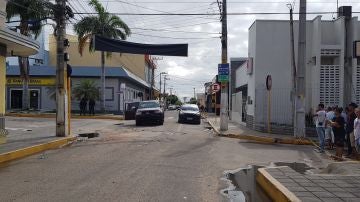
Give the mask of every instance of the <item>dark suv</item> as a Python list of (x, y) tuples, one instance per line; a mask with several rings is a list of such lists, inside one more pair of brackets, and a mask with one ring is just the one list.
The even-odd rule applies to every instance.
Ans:
[(135, 121), (136, 119), (136, 126), (141, 125), (144, 123), (156, 123), (162, 125), (163, 125), (164, 121), (164, 112), (162, 108), (160, 106), (159, 102), (154, 100), (150, 100), (152, 101), (146, 101), (140, 102), (138, 108), (136, 112)]

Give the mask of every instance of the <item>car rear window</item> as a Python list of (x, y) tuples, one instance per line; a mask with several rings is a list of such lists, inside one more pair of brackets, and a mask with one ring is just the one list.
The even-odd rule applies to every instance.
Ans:
[(146, 108), (156, 108), (160, 107), (159, 103), (155, 102), (143, 102), (139, 104), (139, 109)]
[(190, 106), (185, 106), (181, 107), (181, 110), (188, 111), (198, 111), (200, 110), (196, 107)]

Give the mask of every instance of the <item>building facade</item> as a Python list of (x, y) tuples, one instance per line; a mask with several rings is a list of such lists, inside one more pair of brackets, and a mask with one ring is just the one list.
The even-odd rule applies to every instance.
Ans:
[(7, 1), (3, 0), (0, 0), (0, 142), (4, 142), (4, 134), (6, 133), (5, 126), (5, 122), (6, 100), (6, 67), (7, 69), (6, 57), (13, 55), (22, 56), (27, 56), (31, 55), (36, 54), (40, 47), (38, 43), (30, 38), (17, 33), (11, 30), (5, 25), (6, 13), (6, 7)]
[[(256, 20), (249, 29), (248, 61), (236, 70), (235, 89), (233, 96), (233, 105), (242, 116), (242, 121), (246, 123), (248, 127), (259, 130), (265, 130), (270, 123), (273, 132), (292, 132), (293, 109), (292, 104), (292, 75), (290, 33), (290, 23), (286, 20)], [(360, 40), (360, 23), (356, 17), (341, 16), (334, 20), (324, 22), (319, 15), (311, 21), (307, 21), (306, 46), (306, 94), (305, 99), (306, 111), (309, 116), (321, 102), (327, 106), (344, 106), (351, 101), (360, 102), (360, 65), (359, 60), (351, 55), (354, 41)], [(297, 51), (298, 37), (298, 22), (294, 21), (295, 49)], [(270, 92), (266, 88), (266, 79), (269, 74), (272, 79), (272, 87)], [(295, 59), (297, 62), (297, 54), (295, 53)], [(345, 96), (347, 92), (350, 96)]]
[[(111, 56), (106, 58), (105, 65), (106, 86), (105, 97), (105, 111), (119, 114), (123, 113), (125, 104), (124, 103), (150, 99), (152, 87), (152, 78), (154, 74), (155, 65), (150, 56), (113, 53)], [(41, 54), (49, 57), (43, 60), (49, 62), (39, 65), (30, 65), (30, 83), (29, 85), (30, 106), (33, 110), (46, 111), (55, 111), (56, 106), (54, 98), (51, 96), (55, 85), (56, 65), (56, 42), (52, 34), (49, 38), (49, 49), (48, 54)], [(84, 52), (80, 55), (76, 36), (67, 35), (71, 45), (65, 50), (70, 56), (70, 60), (68, 63), (72, 68), (72, 80), (71, 84), (73, 88), (83, 80), (94, 80), (100, 88), (101, 77), (100, 58), (100, 52), (89, 52), (88, 47), (85, 47)], [(7, 72), (7, 100), (6, 105), (8, 110), (17, 110), (21, 109), (22, 91), (22, 84), (19, 75), (19, 70), (18, 65), (9, 65)], [(79, 111), (79, 100), (72, 99), (72, 110)], [(95, 110), (100, 110), (100, 102), (96, 102)]]

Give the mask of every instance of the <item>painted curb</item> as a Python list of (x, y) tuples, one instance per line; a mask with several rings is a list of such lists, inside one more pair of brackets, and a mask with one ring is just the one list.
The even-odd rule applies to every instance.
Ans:
[[(17, 117), (34, 118), (55, 118), (55, 114), (29, 114), (11, 113), (6, 113), (5, 117), (6, 116), (13, 117)], [(75, 119), (99, 119), (116, 120), (124, 120), (124, 118), (122, 117), (104, 116), (88, 116), (72, 115), (72, 118)]]
[(256, 176), (256, 180), (269, 197), (274, 201), (279, 202), (300, 202), (301, 200), (274, 178), (266, 171), (266, 168), (259, 168), (257, 173)]
[(77, 137), (67, 137), (56, 140), (49, 142), (28, 147), (8, 152), (0, 154), (0, 164), (3, 163), (8, 162), (22, 158), (41, 152), (47, 150), (59, 148), (63, 146), (67, 145), (71, 143), (77, 139)]
[(249, 140), (254, 141), (266, 143), (275, 143), (284, 144), (303, 145), (313, 145), (313, 142), (307, 139), (303, 139), (287, 138), (283, 138), (263, 137), (251, 135), (237, 134), (223, 134), (216, 128), (212, 122), (208, 120), (209, 125), (210, 125), (217, 134), (217, 135), (221, 137), (225, 137), (237, 139)]

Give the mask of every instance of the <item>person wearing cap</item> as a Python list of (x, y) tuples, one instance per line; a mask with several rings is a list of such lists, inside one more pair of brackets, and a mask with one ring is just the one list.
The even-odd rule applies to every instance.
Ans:
[(347, 119), (348, 117), (346, 128), (346, 136), (347, 150), (348, 148), (346, 157), (351, 158), (357, 157), (356, 156), (355, 142), (354, 129), (354, 122), (356, 118), (355, 110), (358, 106), (354, 103), (350, 103), (348, 107), (349, 110)]

